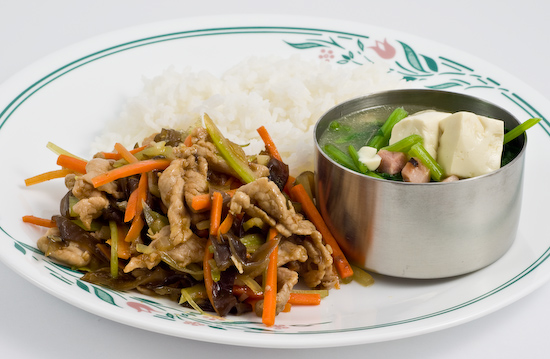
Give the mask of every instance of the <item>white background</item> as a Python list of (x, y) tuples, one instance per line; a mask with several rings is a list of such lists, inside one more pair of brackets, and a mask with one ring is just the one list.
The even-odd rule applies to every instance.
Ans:
[[(481, 58), (521, 79), (544, 96), (550, 99), (550, 52), (548, 18), (550, 3), (536, 0), (512, 1), (463, 0), (454, 2), (438, 0), (404, 0), (274, 1), (210, 0), (206, 1), (132, 0), (89, 1), (53, 0), (0, 0), (0, 85), (13, 74), (54, 51), (96, 35), (131, 26), (170, 19), (209, 15), (262, 13), (303, 15), (347, 20), (399, 30), (452, 46)], [(162, 357), (242, 358), (249, 355), (273, 358), (282, 356), (308, 358), (331, 358), (354, 357), (379, 358), (543, 358), (548, 356), (547, 345), (550, 338), (550, 283), (528, 296), (490, 315), (456, 327), (425, 335), (387, 342), (343, 348), (304, 350), (281, 350), (253, 349), (196, 342), (157, 334), (125, 326), (91, 314), (69, 305), (37, 288), (0, 263), (0, 357), (5, 358), (139, 358)]]

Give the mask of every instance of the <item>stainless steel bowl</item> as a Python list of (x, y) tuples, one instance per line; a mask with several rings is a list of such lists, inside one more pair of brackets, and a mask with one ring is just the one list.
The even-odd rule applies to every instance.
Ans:
[(456, 182), (416, 184), (378, 179), (363, 175), (344, 168), (326, 156), (318, 142), (321, 135), (327, 128), (331, 121), (361, 110), (382, 106), (399, 107), (419, 106), (449, 112), (468, 111), (505, 121), (505, 127), (510, 130), (519, 124), (516, 118), (502, 108), (477, 98), (461, 94), (432, 90), (396, 90), (369, 95), (343, 103), (329, 110), (318, 122), (314, 130), (315, 150), (315, 168), (319, 209), (332, 232), (351, 261), (368, 270), (391, 276), (409, 278), (441, 278), (465, 274), (482, 268), (494, 262), (508, 250), (515, 239), (520, 215), (526, 136), (515, 138), (520, 153), (509, 163), (498, 170), (489, 174)]

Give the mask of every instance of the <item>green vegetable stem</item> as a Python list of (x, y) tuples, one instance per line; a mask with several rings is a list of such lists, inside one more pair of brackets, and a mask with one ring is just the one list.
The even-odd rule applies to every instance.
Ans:
[(118, 234), (118, 230), (117, 225), (115, 221), (109, 221), (109, 225), (111, 236), (111, 242), (110, 271), (112, 278), (118, 278), (118, 239), (119, 241)]
[(328, 156), (341, 165), (353, 170), (359, 173), (359, 169), (356, 166), (352, 158), (335, 146), (331, 144), (328, 144), (323, 147), (324, 151)]
[(517, 126), (516, 127), (505, 134), (504, 137), (503, 143), (505, 144), (509, 142), (522, 134), (528, 129), (536, 124), (542, 120), (539, 118), (531, 118)]
[(257, 177), (253, 171), (249, 167), (247, 159), (245, 158), (236, 151), (236, 147), (232, 145), (230, 141), (226, 139), (208, 115), (204, 113), (204, 121), (206, 129), (212, 140), (222, 157), (226, 160), (228, 164), (245, 183), (250, 183), (257, 179)]
[(443, 175), (443, 171), (441, 167), (435, 160), (427, 151), (421, 143), (417, 143), (412, 146), (408, 152), (409, 156), (414, 157), (418, 159), (430, 170), (430, 174), (431, 178), (435, 181), (441, 181)]
[(417, 134), (412, 134), (398, 141), (391, 145), (381, 148), (381, 149), (394, 152), (403, 152), (407, 153), (411, 148), (411, 147), (417, 143), (423, 144), (423, 137)]
[(396, 108), (384, 123), (381, 127), (378, 134), (376, 135), (369, 141), (368, 146), (376, 148), (378, 150), (387, 145), (389, 141), (393, 127), (400, 121), (404, 118), (408, 116), (408, 112), (401, 108)]
[(367, 174), (369, 170), (368, 169), (366, 165), (359, 160), (359, 155), (356, 149), (351, 145), (348, 148), (348, 150), (349, 154), (355, 165), (359, 171), (360, 172), (364, 174)]

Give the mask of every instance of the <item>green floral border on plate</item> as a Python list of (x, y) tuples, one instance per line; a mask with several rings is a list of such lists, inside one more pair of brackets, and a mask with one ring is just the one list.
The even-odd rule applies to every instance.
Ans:
[[(418, 82), (419, 86), (432, 89), (470, 91), (474, 89), (497, 92), (529, 117), (539, 117), (543, 119), (540, 123), (546, 133), (550, 135), (548, 120), (526, 100), (503, 85), (496, 79), (477, 73), (473, 67), (450, 58), (444, 54), (425, 54), (404, 41), (329, 30), (293, 27), (228, 27), (185, 31), (159, 35), (127, 42), (98, 51), (66, 64), (37, 81), (18, 95), (0, 113), (0, 130), (18, 108), (30, 97), (55, 80), (70, 72), (97, 60), (128, 50), (157, 43), (198, 37), (246, 34), (273, 34), (281, 36), (284, 43), (296, 51), (306, 52), (323, 60), (344, 66), (359, 65), (381, 61), (388, 63), (392, 71), (398, 73), (406, 80)], [(236, 329), (245, 332), (264, 332), (284, 334), (316, 334), (366, 330), (394, 326), (418, 321), (451, 312), (480, 301), (508, 287), (534, 270), (550, 256), (550, 247), (533, 263), (508, 281), (477, 297), (444, 310), (400, 321), (340, 330), (322, 329), (328, 322), (285, 325), (276, 325), (270, 328), (263, 326), (260, 320), (252, 315), (243, 316), (243, 320), (237, 320), (233, 317), (223, 318), (207, 315), (154, 298), (148, 298), (134, 293), (118, 292), (82, 281), (80, 273), (58, 264), (46, 257), (35, 247), (18, 240), (0, 226), (0, 231), (13, 241), (13, 245), (21, 255), (31, 257), (42, 264), (49, 274), (68, 286), (73, 286), (109, 305), (124, 310), (132, 309), (137, 313), (165, 321), (180, 322), (185, 325), (202, 326), (222, 330)]]

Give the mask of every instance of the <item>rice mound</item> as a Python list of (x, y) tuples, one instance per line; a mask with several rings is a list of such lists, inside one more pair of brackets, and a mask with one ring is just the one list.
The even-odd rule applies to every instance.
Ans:
[(96, 138), (92, 145), (93, 152), (113, 150), (114, 143), (119, 142), (130, 147), (163, 128), (186, 129), (200, 121), (204, 112), (209, 115), (229, 140), (244, 146), (246, 154), (256, 154), (265, 147), (256, 130), (260, 125), (264, 125), (273, 138), (284, 160), (290, 167), (292, 174), (313, 169), (313, 128), (316, 122), (327, 110), (341, 102), (373, 92), (407, 87), (405, 81), (383, 64), (370, 64), (359, 66), (335, 66), (320, 60), (305, 60), (295, 55), (288, 58), (268, 57), (251, 57), (234, 66), (218, 77), (206, 71), (193, 72), (190, 67), (178, 72), (173, 65), (157, 77), (144, 80), (144, 87), (141, 93), (128, 101), (117, 120), (111, 122), (102, 134)]

